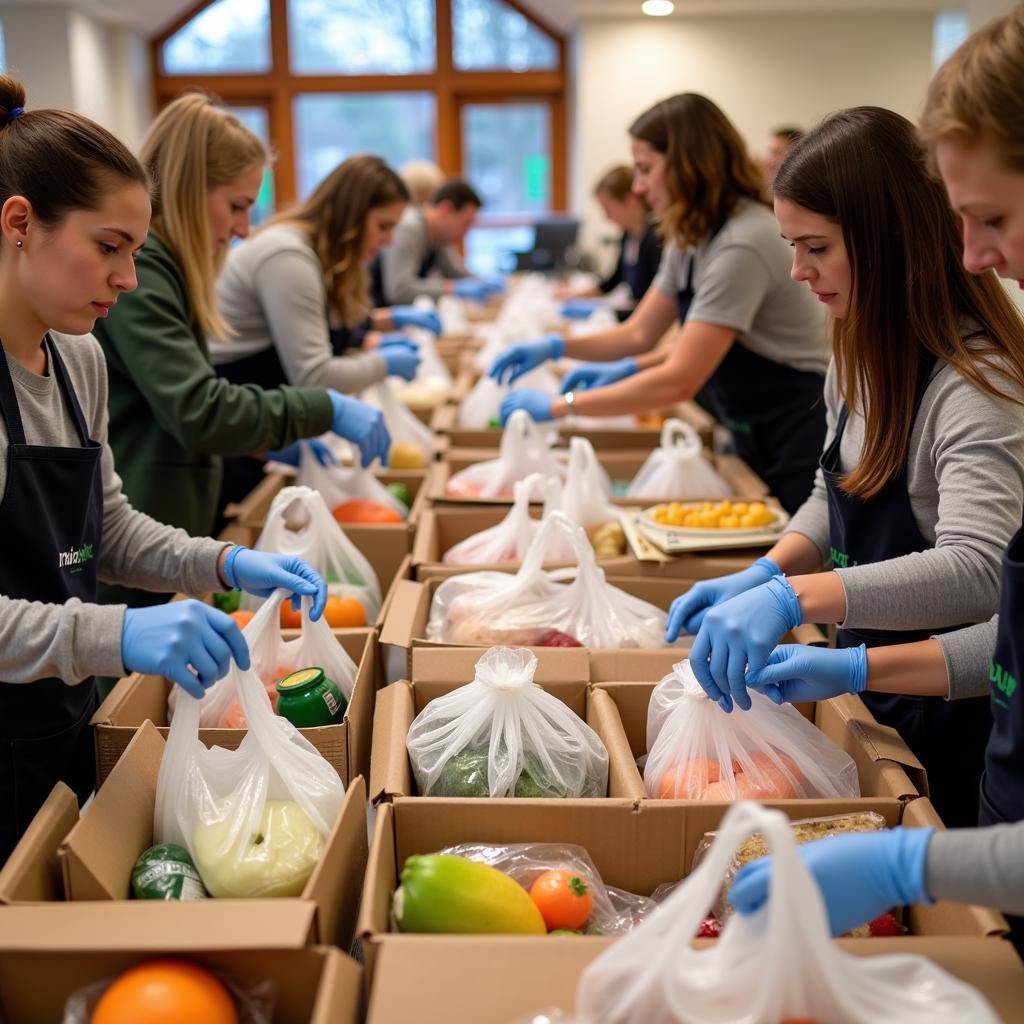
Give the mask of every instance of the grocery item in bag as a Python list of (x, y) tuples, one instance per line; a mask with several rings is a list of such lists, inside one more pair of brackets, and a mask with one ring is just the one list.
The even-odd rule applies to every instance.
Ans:
[(365, 391), (361, 397), (365, 401), (380, 408), (392, 441), (388, 462), (390, 470), (423, 469), (428, 465), (434, 446), (434, 436), (430, 428), (415, 416), (397, 395), (393, 381), (386, 380), (378, 383)]
[(662, 425), (660, 446), (651, 453), (626, 490), (626, 498), (669, 497), (679, 500), (698, 498), (729, 497), (733, 490), (717, 473), (703, 454), (700, 438), (694, 428), (678, 419), (669, 419)]
[(391, 509), (399, 522), (407, 518), (407, 509), (377, 477), (370, 469), (363, 469), (357, 459), (353, 460), (349, 457), (351, 465), (322, 466), (315, 457), (308, 445), (302, 444), (296, 482), (298, 486), (308, 488), (321, 494), (327, 507), (333, 509), (351, 501), (366, 501), (382, 508)]

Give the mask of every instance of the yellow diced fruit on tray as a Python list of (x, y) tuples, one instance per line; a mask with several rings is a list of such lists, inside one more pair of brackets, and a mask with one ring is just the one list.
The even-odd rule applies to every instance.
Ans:
[(739, 528), (741, 524), (740, 521), (740, 517), (734, 514), (730, 514), (728, 515), (721, 515), (719, 522), (719, 526), (724, 529), (735, 528)]
[(650, 512), (651, 519), (660, 526), (708, 529), (747, 529), (767, 526), (775, 522), (776, 516), (762, 501), (744, 502), (723, 501), (717, 503), (707, 502), (684, 503), (676, 501), (656, 506)]

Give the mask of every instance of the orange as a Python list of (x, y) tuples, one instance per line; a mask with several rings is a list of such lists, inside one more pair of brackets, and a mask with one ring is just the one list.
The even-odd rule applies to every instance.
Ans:
[(239, 1018), (233, 999), (221, 982), (207, 970), (195, 964), (184, 961), (167, 959), (151, 961), (129, 969), (111, 984), (101, 997), (91, 1018), (91, 1024), (221, 1024), (238, 1024)]
[(301, 611), (293, 610), (290, 597), (282, 601), (280, 608), (280, 623), (282, 628), (289, 629), (296, 629), (301, 627)]
[(237, 610), (228, 614), (232, 618), (240, 629), (245, 628), (252, 619), (255, 613), (247, 610)]
[(377, 525), (400, 524), (404, 522), (400, 514), (392, 508), (367, 499), (350, 499), (334, 507), (332, 513), (337, 522), (344, 524), (356, 524)]
[(361, 627), (366, 626), (366, 615), (365, 610), (359, 601), (351, 597), (340, 597), (332, 595), (328, 597), (324, 612), (324, 618), (332, 628)]

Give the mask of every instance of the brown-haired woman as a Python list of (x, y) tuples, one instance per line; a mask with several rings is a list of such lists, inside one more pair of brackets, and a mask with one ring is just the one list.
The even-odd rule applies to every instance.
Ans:
[[(737, 451), (766, 482), (785, 507), (794, 511), (810, 492), (825, 430), (822, 387), (828, 359), (823, 315), (812, 297), (789, 278), (789, 255), (764, 196), (760, 174), (733, 125), (713, 102), (692, 92), (661, 101), (636, 120), (630, 129), (636, 192), (648, 201), (668, 242), (656, 280), (628, 320), (607, 332), (571, 339), (556, 335), (512, 347), (491, 366), (491, 376), (511, 381), (546, 360), (565, 355), (580, 359), (615, 360), (601, 386), (552, 398), (530, 390), (516, 390), (503, 401), (502, 417), (524, 407), (537, 421), (560, 417), (572, 411), (590, 417), (656, 410), (692, 397), (705, 387), (720, 420), (731, 430)], [(653, 349), (677, 317), (682, 324), (673, 347)]]
[(248, 668), (246, 642), (230, 617), (195, 600), (136, 610), (96, 604), (98, 580), (198, 594), (237, 585), (254, 593), (276, 585), (316, 597), (318, 616), (326, 598), (326, 584), (302, 562), (190, 536), (134, 510), (124, 496), (107, 439), (107, 378), (102, 350), (88, 332), (137, 286), (134, 258), (146, 239), (151, 209), (149, 179), (140, 163), (112, 134), (81, 115), (53, 109), (25, 110), (25, 91), (15, 79), (0, 75), (0, 533), (4, 551), (0, 564), (0, 866), (57, 781), (63, 781), (84, 801), (94, 785), (93, 737), (89, 724), (96, 702), (93, 675), (138, 672), (167, 676), (196, 696), (227, 672), (231, 659)]
[[(997, 607), (1000, 555), (1020, 522), (1024, 499), (1024, 346), (1021, 321), (994, 274), (971, 275), (961, 263), (960, 227), (940, 183), (930, 175), (913, 125), (892, 111), (863, 106), (832, 115), (795, 145), (775, 178), (775, 209), (782, 232), (794, 248), (793, 275), (820, 296), (833, 317), (834, 362), (826, 384), (829, 436), (814, 491), (767, 557), (787, 576), (754, 586), (732, 577), (707, 582), (679, 600), (670, 615), (670, 630), (699, 627), (690, 662), (709, 695), (728, 706), (750, 707), (746, 685), (764, 685), (760, 672), (786, 629), (802, 621), (839, 624), (839, 645), (850, 650), (863, 689), (869, 649), (922, 640), (989, 619)], [(931, 796), (946, 824), (976, 824), (979, 780), (991, 724), (987, 697), (949, 702), (942, 697), (900, 696), (900, 682), (892, 679), (888, 692), (861, 693), (876, 717), (897, 729), (928, 770)]]

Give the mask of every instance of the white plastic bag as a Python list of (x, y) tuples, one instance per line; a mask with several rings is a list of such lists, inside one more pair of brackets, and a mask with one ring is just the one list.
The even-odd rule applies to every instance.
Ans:
[(499, 383), (484, 372), (459, 406), (458, 423), (461, 428), (470, 430), (487, 428), (492, 422), (500, 417), (502, 400), (511, 392), (523, 389), (537, 390), (552, 396), (559, 394), (559, 380), (545, 363), (526, 374), (511, 385)]
[(732, 490), (716, 472), (703, 454), (699, 435), (689, 424), (677, 419), (668, 419), (662, 427), (660, 446), (651, 453), (627, 488), (625, 497), (634, 498), (663, 497), (678, 500), (697, 498), (722, 498), (731, 496)]
[[(433, 642), (474, 645), (577, 646), (605, 648), (664, 647), (666, 612), (607, 583), (584, 531), (558, 510), (547, 515), (529, 548), (519, 570), (514, 575), (496, 571), (483, 571), (455, 576), (441, 582), (434, 595), (426, 635)], [(541, 566), (555, 534), (567, 538), (578, 566), (570, 583), (555, 581), (566, 577), (568, 570), (546, 573)]]
[(292, 723), (274, 714), (262, 682), (253, 671), (242, 671), (233, 665), (230, 671), (249, 727), (238, 749), (208, 748), (198, 739), (202, 702), (183, 692), (171, 725), (158, 778), (154, 825), (155, 842), (175, 842), (188, 850), (212, 896), (244, 898), (299, 895), (317, 863), (343, 802), (344, 786), (336, 771)]
[(451, 373), (438, 352), (435, 338), (432, 332), (419, 328), (407, 328), (404, 333), (417, 343), (420, 359), (415, 378), (411, 382), (395, 381), (397, 395), (404, 404), (415, 408), (430, 408), (442, 403), (451, 393), (454, 383)]
[(428, 703), (412, 723), (407, 736), (407, 749), (421, 796), (468, 797), (604, 797), (607, 790), (608, 754), (597, 734), (562, 702), (533, 682), (538, 660), (529, 650), (495, 647), (485, 652), (476, 664), (474, 681)]
[(447, 483), (446, 492), (449, 497), (474, 498), (494, 498), (511, 497), (514, 484), (534, 472), (564, 480), (566, 472), (565, 454), (553, 450), (539, 427), (525, 411), (517, 410), (510, 418), (503, 432), (497, 458), (474, 464), (452, 475)]
[(320, 493), (329, 509), (350, 500), (365, 499), (392, 509), (404, 518), (408, 516), (408, 509), (376, 476), (371, 470), (362, 468), (357, 459), (350, 465), (322, 466), (308, 444), (302, 444), (296, 482), (297, 486), (309, 488)]
[(752, 709), (727, 715), (704, 693), (687, 660), (677, 663), (653, 691), (647, 714), (647, 758), (644, 770), (645, 789), (651, 798), (696, 800), (848, 798), (860, 796), (857, 769), (852, 759), (790, 705), (777, 705), (759, 693), (751, 692)]
[(589, 532), (593, 529), (611, 521), (618, 521), (619, 511), (609, 500), (612, 490), (612, 485), (607, 473), (598, 461), (593, 446), (589, 440), (579, 437), (570, 438), (568, 466), (562, 500), (561, 509), (568, 517)]
[[(830, 939), (825, 906), (814, 880), (798, 856), (786, 816), (745, 801), (728, 810), (711, 852), (694, 872), (635, 931), (607, 948), (583, 970), (577, 990), (576, 1024), (771, 1024), (797, 1018), (840, 1024), (876, 1024), (880, 1021), (908, 1024), (996, 1024), (999, 1019), (980, 993), (920, 955), (905, 953), (861, 957), (845, 953)], [(697, 949), (690, 946), (736, 848), (753, 832), (762, 832), (774, 857), (767, 907), (753, 916), (732, 915), (716, 943)]]
[[(324, 577), (331, 595), (356, 598), (363, 606), (367, 622), (375, 621), (381, 606), (381, 591), (378, 579), (370, 563), (347, 537), (339, 524), (334, 520), (322, 494), (307, 487), (298, 486), (284, 488), (275, 496), (267, 516), (266, 523), (255, 546), (256, 550), (300, 556)], [(263, 599), (243, 593), (240, 604), (243, 609), (255, 610), (263, 604)]]
[[(380, 408), (391, 438), (389, 465), (391, 469), (421, 469), (428, 465), (434, 449), (434, 433), (400, 399), (391, 381), (385, 380), (366, 390), (361, 397), (365, 401)], [(419, 455), (418, 461), (411, 458), (417, 451)], [(395, 465), (395, 461), (401, 461), (402, 465)]]
[[(438, 298), (436, 304), (436, 310), (442, 322), (442, 336), (463, 337), (471, 334), (471, 325), (466, 315), (464, 302), (453, 295), (443, 295)], [(430, 310), (435, 308), (435, 302), (428, 296), (420, 296), (415, 299), (413, 304), (415, 308), (423, 310)]]

